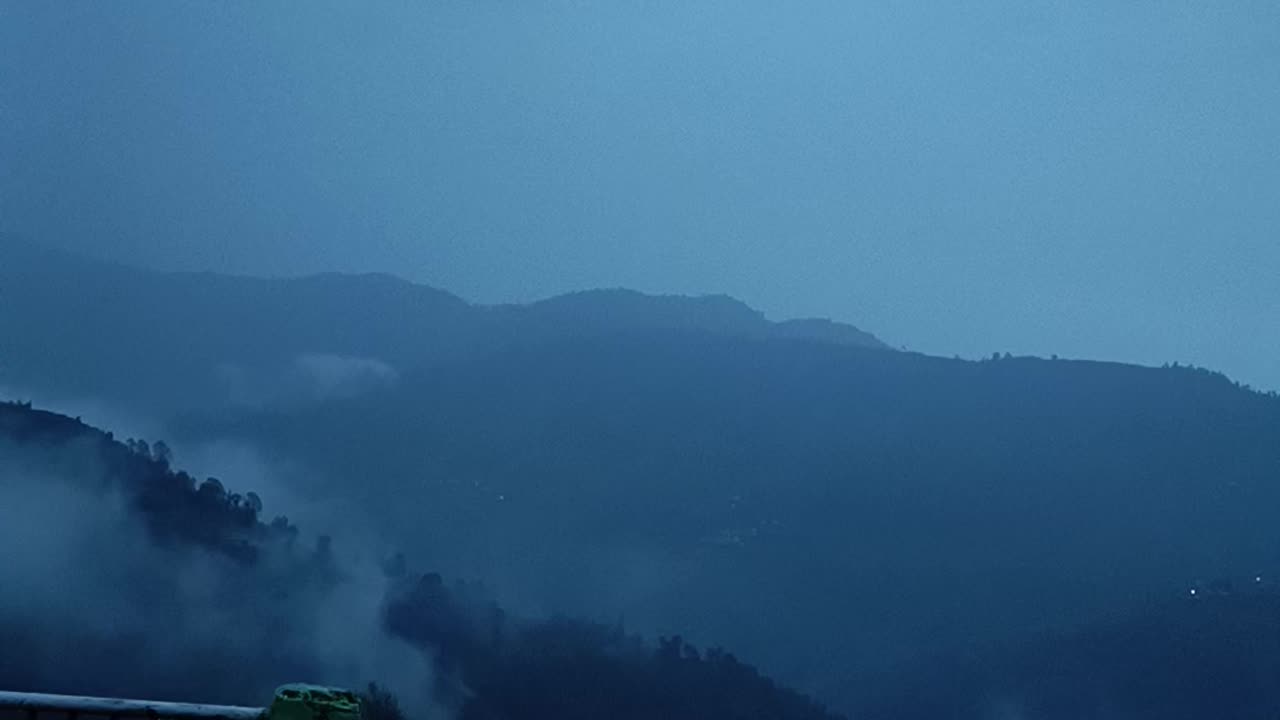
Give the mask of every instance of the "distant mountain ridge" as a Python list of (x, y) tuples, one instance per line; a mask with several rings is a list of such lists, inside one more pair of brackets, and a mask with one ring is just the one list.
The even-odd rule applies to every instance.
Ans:
[[(873, 335), (850, 325), (824, 320), (771, 322), (760, 312), (729, 296), (654, 296), (628, 290), (601, 290), (572, 293), (525, 305), (474, 305), (448, 292), (389, 275), (326, 273), (282, 280), (210, 273), (160, 272), (95, 260), (0, 236), (0, 335), (9, 340), (0, 347), (0, 384), (55, 388), (71, 394), (110, 395), (126, 385), (131, 396), (168, 409), (205, 405), (227, 395), (229, 385), (245, 381), (244, 395), (261, 395), (281, 382), (268, 378), (305, 354), (376, 360), (405, 371), (515, 344), (601, 334), (655, 330), (679, 330), (749, 338), (787, 338), (881, 350), (890, 349)], [(147, 356), (166, 355), (166, 372), (139, 376), (138, 368), (155, 366)], [(82, 359), (94, 356), (94, 366), (86, 371)]]

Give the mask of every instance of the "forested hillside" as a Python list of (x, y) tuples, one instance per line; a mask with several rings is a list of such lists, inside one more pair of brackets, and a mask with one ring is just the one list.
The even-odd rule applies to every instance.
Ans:
[[(652, 646), (621, 628), (560, 618), (542, 621), (506, 615), (475, 583), (446, 587), (438, 574), (409, 574), (403, 556), (389, 558), (373, 584), (355, 568), (344, 567), (326, 535), (305, 549), (297, 544), (299, 531), (282, 516), (264, 525), (256, 494), (230, 492), (216, 478), (198, 481), (174, 467), (167, 445), (132, 439), (124, 443), (80, 421), (15, 403), (0, 403), (0, 486), (4, 599), (0, 603), (0, 687), (16, 689), (258, 703), (274, 685), (300, 679), (348, 683), (383, 682), (414, 699), (402, 706), (410, 718), (454, 716), (490, 720), (615, 717), (824, 719), (836, 717), (802, 696), (778, 686), (721, 649), (702, 654), (676, 637)], [(362, 606), (350, 603), (352, 592), (384, 594), (374, 618), (359, 617)], [(396, 651), (368, 662), (386, 642), (416, 650), (416, 663)]]
[(918, 653), (958, 650), (995, 638), (1016, 641), (1175, 593), (1200, 580), (1280, 570), (1280, 532), (1273, 521), (1280, 494), (1280, 402), (1200, 369), (1003, 357), (973, 362), (782, 341), (766, 342), (649, 332), (523, 347), (405, 378), (396, 388), (306, 411), (240, 414), (187, 427), (191, 437), (230, 437), (254, 444), (271, 457), (309, 459), (308, 485), (368, 509), (387, 532), (425, 549), (435, 567), (476, 569), (535, 608), (614, 608), (635, 623), (659, 631), (675, 628), (746, 649), (789, 680), (849, 709), (859, 688), (845, 679), (908, 661)]

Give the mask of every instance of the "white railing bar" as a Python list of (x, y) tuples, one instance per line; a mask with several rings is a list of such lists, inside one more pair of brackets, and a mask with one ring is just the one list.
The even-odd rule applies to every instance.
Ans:
[(72, 714), (101, 715), (117, 718), (158, 718), (182, 720), (258, 720), (266, 714), (265, 708), (108, 698), (0, 691), (0, 710), (17, 710), (31, 713), (52, 712)]

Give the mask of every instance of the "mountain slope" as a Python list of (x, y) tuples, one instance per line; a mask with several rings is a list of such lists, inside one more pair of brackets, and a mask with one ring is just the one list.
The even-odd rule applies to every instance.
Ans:
[(941, 717), (987, 718), (1011, 717), (1059, 720), (1112, 717), (1193, 720), (1207, 717), (1260, 719), (1270, 717), (1280, 705), (1280, 689), (1273, 679), (1280, 660), (1280, 594), (1271, 582), (1242, 577), (1246, 584), (1241, 589), (1149, 602), (1128, 613), (1117, 613), (1079, 628), (1041, 635), (1021, 644), (987, 644), (967, 654), (924, 658), (886, 674), (874, 695), (854, 716), (868, 720), (930, 720)]
[[(316, 568), (312, 554), (293, 545), (296, 530), (283, 519), (266, 525), (257, 519), (261, 507), (253, 494), (228, 493), (216, 479), (202, 482), (171, 468), (165, 444), (124, 443), (75, 419), (10, 403), (0, 403), (0, 597), (0, 684), (7, 689), (189, 698), (244, 703), (263, 697), (283, 676), (326, 673), (333, 656), (321, 651), (306, 637), (312, 612), (328, 602), (309, 580)], [(252, 591), (286, 579), (291, 591), (287, 598)]]
[[(134, 440), (124, 443), (80, 421), (20, 404), (0, 403), (0, 626), (0, 688), (259, 704), (276, 684), (301, 679), (363, 687), (366, 681), (389, 682), (405, 700), (409, 718), (448, 716), (489, 720), (624, 717), (840, 720), (816, 703), (775, 683), (720, 649), (702, 655), (676, 638), (653, 647), (622, 629), (563, 619), (539, 621), (506, 614), (469, 583), (446, 588), (438, 574), (407, 575), (402, 557), (372, 578), (338, 556), (324, 538), (312, 552), (296, 546), (297, 530), (281, 518), (267, 525), (257, 521), (262, 506), (251, 492), (241, 497), (211, 479), (199, 483), (171, 466), (167, 446)], [(372, 605), (362, 596), (386, 594)], [(581, 690), (588, 678), (595, 679), (589, 693)]]
[(1016, 359), (969, 362), (785, 340), (755, 340), (648, 331), (511, 348), (407, 378), (392, 390), (302, 411), (251, 413), (189, 426), (192, 437), (230, 437), (255, 444), (268, 456), (308, 462), (312, 491), (346, 497), (401, 542), (429, 552), (432, 566), (489, 577), (533, 607), (577, 610), (612, 606), (643, 629), (685, 628), (694, 638), (723, 638), (760, 659), (766, 669), (844, 709), (857, 706), (859, 689), (848, 679), (923, 652), (1071, 626), (1159, 593), (1178, 593), (1196, 579), (1280, 568), (1280, 532), (1273, 520), (1280, 496), (1280, 400), (1241, 389), (1218, 374), (1183, 368), (1153, 369), (1105, 363)]

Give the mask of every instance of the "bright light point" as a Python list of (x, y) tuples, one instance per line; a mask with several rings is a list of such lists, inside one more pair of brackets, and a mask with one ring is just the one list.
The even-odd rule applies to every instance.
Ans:
[(1197, 594), (1197, 590), (1195, 589), (1191, 589), (1189, 593), (1193, 596)]
[(1260, 576), (1255, 576), (1254, 581), (1256, 582), (1254, 583), (1259, 583), (1262, 581), (1262, 577)]

